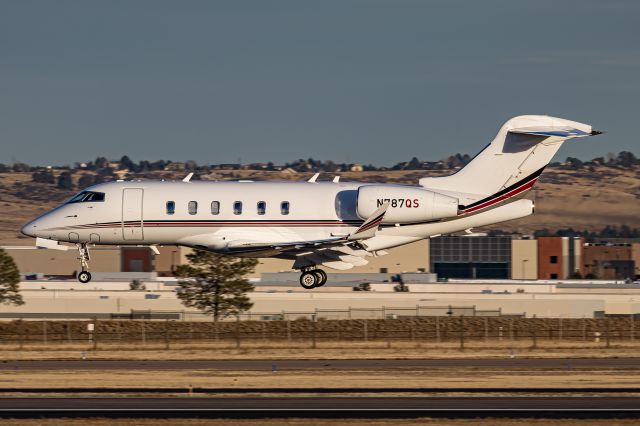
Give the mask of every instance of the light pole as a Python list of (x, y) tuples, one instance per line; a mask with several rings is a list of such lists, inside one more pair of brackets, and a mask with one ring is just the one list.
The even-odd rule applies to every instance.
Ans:
[(525, 278), (525, 266), (527, 261), (528, 263), (528, 259), (523, 259), (522, 262), (522, 272), (521, 279), (524, 280)]

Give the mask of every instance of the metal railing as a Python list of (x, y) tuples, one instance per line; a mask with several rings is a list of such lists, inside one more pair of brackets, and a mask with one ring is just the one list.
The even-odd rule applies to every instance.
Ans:
[(200, 344), (210, 344), (234, 347), (264, 345), (270, 347), (315, 347), (326, 343), (338, 347), (356, 344), (385, 342), (387, 347), (397, 343), (432, 344), (446, 343), (458, 345), (462, 350), (467, 343), (483, 343), (489, 345), (502, 345), (517, 344), (535, 348), (542, 343), (546, 345), (562, 343), (594, 344), (599, 347), (611, 347), (612, 342), (636, 342), (639, 322), (634, 318), (570, 319), (512, 318), (504, 317), (435, 317), (388, 319), (317, 320), (241, 321), (238, 316), (234, 321), (218, 322), (152, 321), (93, 320), (88, 322), (72, 321), (17, 321), (0, 326), (0, 346), (24, 349), (35, 346), (81, 345), (87, 348), (124, 347), (137, 348), (141, 345), (159, 344), (167, 349), (177, 346)]

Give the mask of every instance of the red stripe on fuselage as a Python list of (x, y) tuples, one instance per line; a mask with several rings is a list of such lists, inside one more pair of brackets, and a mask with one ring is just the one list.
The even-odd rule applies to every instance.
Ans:
[(497, 197), (479, 205), (469, 209), (464, 210), (464, 213), (470, 213), (490, 206), (494, 204), (504, 200), (512, 197), (533, 187), (537, 179), (533, 179), (525, 184), (501, 196)]

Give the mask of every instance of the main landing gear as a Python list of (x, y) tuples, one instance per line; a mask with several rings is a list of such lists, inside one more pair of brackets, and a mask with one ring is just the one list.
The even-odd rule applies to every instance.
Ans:
[(327, 274), (323, 270), (319, 269), (305, 269), (300, 277), (300, 283), (302, 287), (309, 290), (315, 288), (323, 286), (327, 281)]
[(88, 283), (91, 279), (91, 275), (88, 269), (88, 263), (90, 259), (89, 250), (86, 243), (79, 243), (77, 245), (79, 253), (78, 259), (80, 260), (81, 268), (81, 272), (77, 276), (79, 282), (84, 283)]

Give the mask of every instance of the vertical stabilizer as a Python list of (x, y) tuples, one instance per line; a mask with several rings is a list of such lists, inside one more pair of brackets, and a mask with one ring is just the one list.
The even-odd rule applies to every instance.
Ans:
[(468, 194), (478, 194), (477, 200), (472, 203), (461, 206), (461, 210), (468, 212), (480, 209), (494, 203), (516, 195), (531, 188), (543, 170), (549, 163), (564, 141), (570, 139), (599, 134), (586, 124), (548, 116), (527, 115), (512, 118), (503, 125), (492, 142), (464, 167), (455, 174), (441, 177), (429, 177), (420, 179), (420, 185), (428, 189), (443, 192), (458, 192)]

